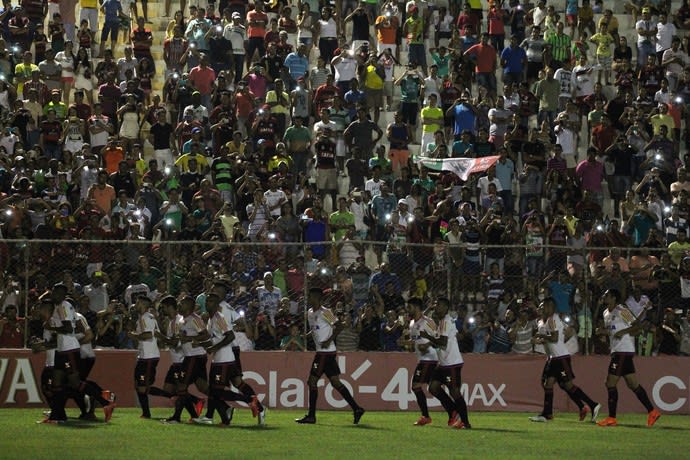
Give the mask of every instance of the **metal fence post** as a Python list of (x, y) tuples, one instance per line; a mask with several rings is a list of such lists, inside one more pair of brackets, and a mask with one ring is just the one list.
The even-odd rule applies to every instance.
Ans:
[(166, 241), (162, 243), (166, 245), (166, 290), (169, 294), (172, 289), (172, 250), (171, 246), (172, 246), (171, 242)]
[(29, 287), (30, 279), (29, 281), (30, 271), (30, 253), (31, 245), (27, 240), (24, 255), (24, 325), (24, 333), (23, 348), (27, 348), (28, 344), (29, 323), (30, 319), (29, 316), (30, 312), (29, 307)]
[[(303, 337), (305, 349), (307, 347), (308, 339), (309, 326), (308, 321), (308, 296), (309, 288), (308, 283), (309, 283), (307, 270), (306, 269), (306, 264), (302, 266), (304, 279), (303, 288), (303, 324), (304, 322), (303, 331)], [(303, 243), (303, 248), (302, 253), (306, 254), (307, 243)]]
[[(584, 270), (583, 279), (584, 292), (581, 295), (581, 301), (586, 302), (582, 307), (585, 316), (584, 319), (584, 325), (580, 325), (580, 327), (585, 327), (585, 350), (583, 351), (583, 355), (590, 355), (590, 335), (594, 334), (595, 324), (594, 313), (591, 308), (593, 299), (591, 297), (591, 291), (588, 285), (590, 276), (589, 271), (589, 264), (587, 256), (587, 249), (585, 245), (582, 249), (584, 263), (583, 270)], [(591, 324), (591, 330), (587, 331), (587, 315), (589, 315)]]

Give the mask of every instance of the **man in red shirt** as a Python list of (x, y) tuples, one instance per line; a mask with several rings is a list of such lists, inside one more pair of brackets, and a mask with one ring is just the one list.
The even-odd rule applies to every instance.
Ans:
[(264, 39), (266, 34), (266, 27), (268, 23), (268, 17), (264, 10), (264, 5), (262, 0), (255, 0), (255, 10), (247, 12), (247, 33), (248, 41), (247, 45), (246, 62), (247, 70), (250, 69), (254, 54), (258, 49), (259, 57), (264, 56), (266, 52)]
[(24, 318), (17, 318), (17, 307), (13, 305), (8, 305), (5, 309), (4, 315), (0, 319), (0, 348), (24, 348)]
[(340, 90), (341, 89), (334, 85), (334, 78), (332, 74), (328, 74), (326, 78), (326, 83), (316, 88), (313, 99), (313, 103), (315, 108), (314, 113), (320, 113), (322, 108), (330, 108), (335, 97), (343, 97)]
[(618, 135), (617, 131), (611, 124), (608, 115), (602, 115), (601, 119), (601, 123), (592, 129), (591, 141), (591, 145), (596, 148), (599, 153), (603, 155), (606, 151), (614, 142)]
[(486, 32), (482, 34), (480, 43), (472, 46), (464, 54), (464, 56), (474, 57), (476, 63), (475, 68), (477, 85), (486, 87), (489, 95), (495, 95), (497, 87), (495, 74), (497, 63), (497, 54), (496, 49), (489, 44), (489, 36)]
[(137, 17), (137, 27), (132, 30), (130, 38), (132, 43), (134, 55), (139, 62), (144, 58), (148, 59), (155, 70), (155, 62), (151, 53), (151, 48), (153, 41), (152, 30), (145, 28), (145, 21), (144, 17)]
[(194, 88), (201, 94), (201, 103), (209, 110), (213, 109), (211, 102), (211, 96), (213, 88), (213, 82), (215, 81), (216, 77), (215, 71), (208, 65), (209, 61), (208, 56), (202, 53), (200, 59), (199, 65), (191, 69), (189, 73), (189, 80)]

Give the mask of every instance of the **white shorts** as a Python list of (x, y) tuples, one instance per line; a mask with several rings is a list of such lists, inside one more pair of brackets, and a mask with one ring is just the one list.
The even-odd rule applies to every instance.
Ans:
[[(89, 21), (89, 29), (94, 32), (99, 30), (98, 21), (98, 9), (94, 8), (81, 8), (80, 12), (79, 21), (80, 22), (85, 19)], [(77, 28), (81, 24), (76, 24)], [(122, 2), (124, 9), (124, 3), (127, 2)], [(52, 14), (50, 17), (52, 18)]]
[(166, 165), (172, 166), (174, 163), (174, 158), (171, 149), (158, 149), (154, 151), (154, 159), (156, 159), (158, 163), (158, 167), (161, 168)]
[(563, 154), (563, 156), (566, 160), (566, 165), (568, 169), (574, 169), (577, 165), (577, 160), (575, 155), (573, 154)]
[(346, 155), (346, 147), (345, 140), (342, 138), (338, 138), (336, 141), (336, 156), (339, 157), (345, 157)]
[(397, 45), (395, 44), (385, 44), (378, 42), (377, 43), (377, 50), (379, 54), (383, 53), (385, 49), (391, 48), (391, 53), (394, 57), (395, 56)]
[(83, 140), (74, 140), (66, 139), (64, 143), (63, 149), (64, 151), (68, 151), (74, 154), (80, 152), (83, 146), (84, 142)]

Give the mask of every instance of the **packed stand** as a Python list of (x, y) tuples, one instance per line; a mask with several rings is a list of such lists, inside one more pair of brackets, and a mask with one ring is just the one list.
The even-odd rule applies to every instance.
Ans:
[[(587, 0), (554, 3), (413, 1), (269, 2), (222, 1), (173, 11), (169, 2), (158, 6), (164, 23), (151, 25), (153, 3), (130, 4), (116, 0), (81, 0), (77, 23), (75, 1), (5, 0), (0, 18), (3, 40), (0, 44), (0, 165), (3, 317), (0, 346), (16, 346), (26, 324), (29, 338), (40, 329), (37, 309), (17, 319), (52, 284), (63, 281), (90, 321), (100, 347), (129, 348), (130, 309), (138, 296), (192, 295), (203, 314), (205, 297), (217, 279), (227, 286), (226, 298), (244, 312), (245, 348), (299, 351), (311, 346), (303, 331), (305, 286), (322, 286), (346, 328), (338, 337), (338, 349), (399, 351), (407, 333), (406, 298), (450, 296), (457, 315), (463, 351), (532, 353), (537, 303), (549, 296), (573, 324), (573, 350), (606, 354), (608, 343), (601, 333), (599, 297), (604, 287), (617, 286), (631, 307), (647, 315), (647, 333), (638, 337), (640, 354), (690, 352), (690, 265), (687, 217), (690, 186), (685, 169), (690, 108), (689, 1), (673, 11), (670, 4), (631, 2), (622, 16)], [(454, 172), (430, 170), (422, 159), (480, 158), (497, 156), (492, 167), (463, 181)]]

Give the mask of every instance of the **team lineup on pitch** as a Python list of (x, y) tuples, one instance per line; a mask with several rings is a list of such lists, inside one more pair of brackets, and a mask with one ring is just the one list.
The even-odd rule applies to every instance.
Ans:
[[(160, 301), (161, 318), (157, 318), (151, 300), (144, 295), (137, 299), (134, 308), (138, 316), (135, 329), (127, 333), (139, 346), (134, 373), (135, 390), (143, 419), (151, 419), (149, 396), (169, 398), (174, 403), (174, 414), (160, 421), (167, 424), (180, 424), (183, 411), (187, 411), (192, 423), (212, 426), (217, 412), (221, 425), (231, 425), (235, 409), (231, 402), (246, 403), (259, 426), (265, 426), (267, 409), (259, 400), (253, 388), (242, 377), (242, 365), (232, 326), (242, 317), (227, 301), (228, 286), (221, 280), (215, 282), (206, 302), (208, 317), (206, 321), (196, 312), (194, 299), (188, 296), (178, 300), (169, 295)], [(578, 386), (573, 383), (574, 375), (566, 342), (573, 332), (556, 311), (554, 299), (546, 297), (539, 308), (541, 316), (533, 343), (545, 346), (547, 359), (542, 376), (544, 403), (542, 412), (529, 418), (533, 422), (547, 422), (553, 419), (554, 383), (558, 385), (578, 407), (580, 421), (588, 420), (602, 427), (617, 426), (618, 382), (621, 377), (647, 411), (647, 427), (653, 426), (662, 414), (652, 404), (645, 389), (637, 382), (634, 363), (634, 337), (639, 331), (645, 312), (636, 315), (620, 302), (620, 292), (610, 288), (603, 297), (605, 333), (610, 337), (611, 359), (606, 380), (608, 417), (597, 421), (602, 404), (593, 400)], [(41, 423), (64, 424), (68, 419), (64, 408), (68, 399), (73, 399), (81, 411), (79, 420), (96, 420), (95, 407), (97, 402), (103, 409), (105, 422), (109, 422), (117, 405), (115, 395), (88, 378), (96, 358), (91, 342), (94, 336), (85, 318), (76, 311), (64, 285), (59, 283), (40, 298), (40, 310), (44, 325), (44, 338), (31, 344), (34, 352), (45, 351), (46, 364), (41, 377), (41, 389), (50, 409)], [(450, 303), (447, 298), (438, 298), (428, 307), (421, 298), (412, 297), (406, 302), (410, 320), (409, 335), (401, 339), (401, 344), (415, 351), (418, 362), (413, 374), (411, 388), (421, 413), (414, 426), (424, 426), (432, 423), (425, 390), (440, 402), (448, 416), (447, 426), (457, 429), (471, 429), (466, 401), (461, 390), (464, 361), (458, 345), (456, 324), (449, 313)], [(349, 388), (340, 381), (340, 370), (336, 357), (335, 339), (342, 327), (336, 315), (323, 305), (323, 290), (313, 287), (308, 294), (308, 321), (316, 352), (308, 376), (308, 414), (295, 420), (298, 424), (317, 424), (318, 380), (325, 374), (333, 389), (338, 392), (352, 409), (354, 425), (358, 425), (366, 411), (355, 400)], [(154, 386), (161, 351), (159, 346), (168, 348), (171, 362), (162, 388)], [(191, 384), (205, 396), (200, 398), (189, 392)], [(208, 355), (211, 362), (207, 373)]]

